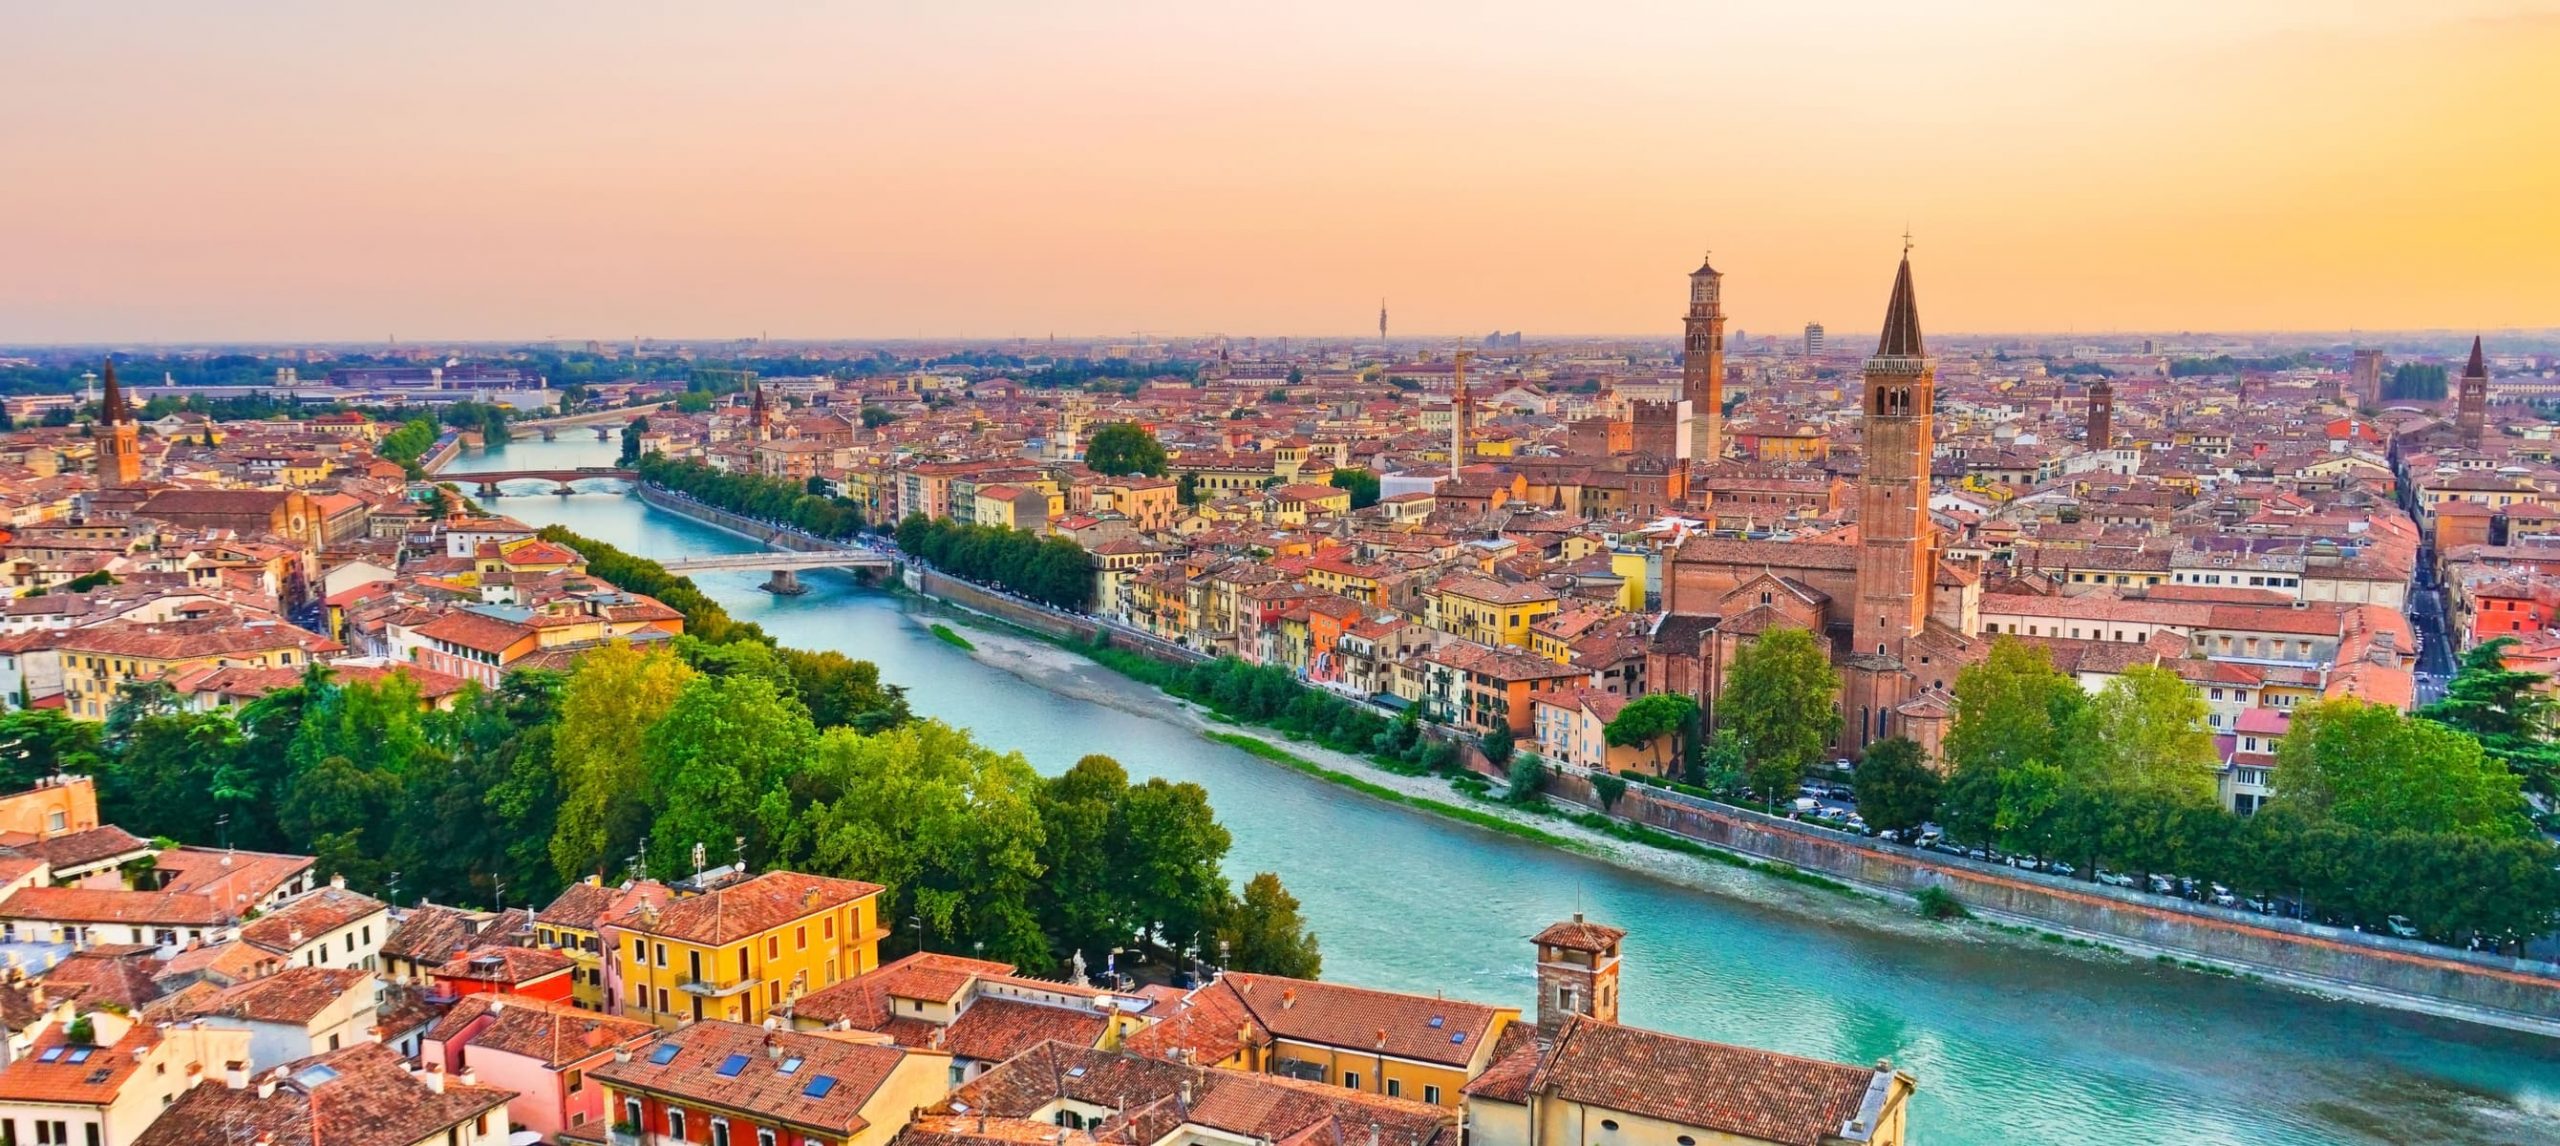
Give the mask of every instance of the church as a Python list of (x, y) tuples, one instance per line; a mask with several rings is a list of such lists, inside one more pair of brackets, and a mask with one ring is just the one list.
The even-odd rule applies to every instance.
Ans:
[(1960, 668), (1986, 655), (1988, 644), (1979, 637), (1979, 571), (1950, 561), (1928, 511), (1935, 377), (1919, 322), (1908, 249), (1895, 278), (1879, 345), (1864, 364), (1861, 413), (1865, 455), (1857, 483), (1858, 521), (1829, 534), (1783, 540), (1692, 535), (1672, 553), (1663, 576), (1663, 612), (1649, 638), (1648, 671), (1655, 688), (1697, 696), (1711, 725), (1735, 652), (1766, 631), (1805, 628), (1827, 643), (1841, 676), (1842, 730), (1835, 749), (1847, 757), (1888, 736), (1910, 735), (1934, 757), (1954, 709), (1950, 691)]

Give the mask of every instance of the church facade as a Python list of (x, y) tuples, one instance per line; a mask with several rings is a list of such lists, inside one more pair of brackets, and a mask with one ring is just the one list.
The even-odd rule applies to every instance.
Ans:
[(1673, 552), (1664, 575), (1664, 611), (1649, 642), (1648, 668), (1656, 687), (1685, 692), (1698, 698), (1712, 725), (1734, 654), (1761, 634), (1779, 628), (1806, 628), (1828, 647), (1841, 676), (1842, 731), (1835, 749), (1849, 757), (1890, 736), (1910, 735), (1934, 756), (1953, 710), (1951, 692), (1957, 671), (1985, 654), (1979, 623), (1979, 570), (1949, 561), (1927, 508), (1934, 429), (1935, 366), (1925, 350), (1907, 250), (1896, 276), (1878, 349), (1866, 362), (1860, 403), (1865, 452), (1857, 484), (1858, 522), (1829, 534), (1784, 540), (1694, 535)]

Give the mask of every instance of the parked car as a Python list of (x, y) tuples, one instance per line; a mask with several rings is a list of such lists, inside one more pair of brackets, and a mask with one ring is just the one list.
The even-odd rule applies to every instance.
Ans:
[(2225, 887), (2217, 883), (2210, 885), (2210, 901), (2219, 906), (2228, 907), (2236, 906), (2238, 901), (2232, 893)]
[(2110, 886), (2128, 888), (2133, 887), (2136, 882), (2134, 876), (2100, 869), (2097, 874), (2097, 881)]
[(2176, 884), (2168, 877), (2155, 874), (2149, 877), (2148, 882), (2150, 890), (2156, 894), (2167, 895), (2174, 894), (2176, 890)]
[(2076, 867), (2066, 862), (2058, 860), (2051, 860), (2046, 862), (2044, 869), (2049, 873), (2064, 876), (2071, 876), (2076, 874)]
[(1801, 814), (1813, 812), (1820, 807), (1819, 802), (1811, 797), (1799, 797), (1793, 801), (1792, 805), (1795, 811)]
[(2403, 938), (2418, 938), (2419, 932), (2405, 916), (2395, 914), (2387, 917), (2386, 922), (2391, 934)]

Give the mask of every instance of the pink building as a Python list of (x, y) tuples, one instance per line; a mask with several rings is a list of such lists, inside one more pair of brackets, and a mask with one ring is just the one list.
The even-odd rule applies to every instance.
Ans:
[(429, 1031), (419, 1051), (422, 1063), (440, 1065), (450, 1074), (472, 1070), (483, 1085), (516, 1093), (507, 1103), (507, 1117), (517, 1127), (542, 1134), (546, 1139), (606, 1121), (603, 1087), (587, 1078), (591, 1070), (610, 1061), (615, 1049), (643, 1044), (658, 1032), (651, 1025), (597, 1014), (560, 1003), (503, 994), (472, 994), (461, 999)]

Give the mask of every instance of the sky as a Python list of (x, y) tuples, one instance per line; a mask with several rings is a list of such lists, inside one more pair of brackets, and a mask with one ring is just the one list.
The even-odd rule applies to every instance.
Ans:
[(2560, 0), (1977, 0), (1216, 2), (552, 2), (413, 4), (10, 0), (0, 11), (0, 341), (1025, 337), (1151, 334), (1350, 335), (1372, 330), (1382, 296), (1395, 333), (1676, 334), (1687, 274), (1711, 250), (1737, 329), (1874, 331), (1908, 227), (1925, 325), (1936, 331), (2472, 330), (2560, 323)]

